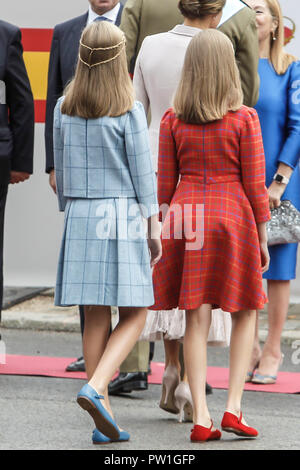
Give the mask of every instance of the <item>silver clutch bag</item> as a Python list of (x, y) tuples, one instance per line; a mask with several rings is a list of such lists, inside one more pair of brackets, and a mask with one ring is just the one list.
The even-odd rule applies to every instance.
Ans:
[(300, 242), (300, 213), (293, 205), (289, 200), (283, 200), (278, 208), (273, 209), (271, 212), (271, 220), (267, 223), (267, 227), (268, 245), (284, 244), (289, 243), (295, 243)]

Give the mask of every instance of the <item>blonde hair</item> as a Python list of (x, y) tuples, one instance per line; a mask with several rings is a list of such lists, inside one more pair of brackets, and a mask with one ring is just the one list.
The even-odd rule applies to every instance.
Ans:
[(210, 15), (217, 15), (223, 8), (225, 4), (226, 0), (180, 0), (178, 6), (179, 9), (183, 16), (189, 19), (200, 18)]
[(232, 44), (228, 37), (219, 31), (214, 29), (208, 29), (202, 31), (193, 37), (188, 47), (186, 54), (180, 82), (174, 100), (174, 109), (176, 114), (179, 119), (187, 123), (205, 123), (221, 119), (230, 111), (235, 111), (241, 107), (243, 102), (243, 96), (238, 68), (236, 64), (234, 52)]
[(271, 32), (270, 41), (271, 43), (270, 60), (277, 74), (281, 75), (285, 73), (288, 68), (293, 62), (297, 61), (296, 57), (288, 53), (284, 49), (284, 28), (283, 17), (281, 7), (278, 0), (265, 0), (267, 7), (268, 7), (273, 18), (277, 22), (277, 26), (273, 36)]
[(108, 22), (102, 22), (95, 22), (86, 27), (83, 32), (80, 40), (79, 53), (75, 76), (66, 88), (64, 100), (61, 109), (62, 113), (72, 116), (78, 116), (87, 119), (93, 119), (105, 116), (118, 116), (124, 114), (134, 106), (134, 93), (132, 83), (128, 73), (125, 48), (125, 37), (118, 27)]

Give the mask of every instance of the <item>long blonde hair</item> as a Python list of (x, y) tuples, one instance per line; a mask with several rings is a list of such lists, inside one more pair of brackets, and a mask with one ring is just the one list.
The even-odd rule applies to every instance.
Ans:
[(284, 28), (283, 17), (281, 7), (278, 0), (265, 0), (266, 4), (269, 9), (274, 21), (277, 23), (277, 26), (273, 36), (271, 32), (270, 41), (271, 43), (270, 60), (277, 74), (281, 75), (285, 73), (288, 68), (293, 62), (297, 61), (296, 57), (288, 53), (284, 49)]
[(191, 40), (186, 53), (185, 59), (180, 82), (174, 98), (174, 110), (179, 119), (187, 123), (205, 123), (221, 119), (231, 110), (234, 111), (240, 108), (243, 102), (243, 96), (240, 78), (231, 41), (220, 31), (213, 29), (208, 29), (200, 32)]
[(65, 98), (62, 104), (61, 110), (63, 114), (82, 117), (88, 119), (98, 118), (104, 116), (118, 116), (124, 114), (134, 106), (134, 93), (132, 83), (128, 74), (125, 47), (125, 36), (117, 26), (105, 21), (92, 23), (85, 28), (81, 36), (78, 61), (74, 78), (66, 88), (65, 93)]

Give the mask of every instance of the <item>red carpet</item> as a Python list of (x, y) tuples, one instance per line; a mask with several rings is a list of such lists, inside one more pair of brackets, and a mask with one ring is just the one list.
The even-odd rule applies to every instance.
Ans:
[[(47, 357), (33, 356), (6, 355), (7, 364), (0, 364), (0, 374), (7, 375), (18, 375), (41, 376), (63, 378), (82, 379), (86, 378), (85, 373), (75, 373), (65, 372), (66, 366), (76, 358)], [(279, 372), (278, 376), (277, 383), (273, 385), (267, 385), (245, 384), (245, 390), (254, 391), (258, 391), (276, 393), (284, 393), (295, 394), (300, 393), (300, 373), (283, 372)], [(207, 374), (207, 381), (213, 388), (228, 389), (228, 368), (209, 367)], [(149, 383), (154, 384), (161, 384), (164, 367), (164, 363), (152, 363), (152, 373), (149, 377)]]

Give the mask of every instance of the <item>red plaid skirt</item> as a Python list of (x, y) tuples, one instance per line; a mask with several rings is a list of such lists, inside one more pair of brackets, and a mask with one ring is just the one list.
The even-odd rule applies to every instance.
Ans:
[[(267, 301), (262, 282), (261, 259), (259, 242), (255, 218), (249, 201), (245, 194), (241, 181), (236, 178), (225, 177), (225, 181), (208, 184), (201, 183), (197, 178), (184, 176), (176, 190), (162, 228), (162, 240), (163, 254), (161, 259), (154, 269), (153, 275), (155, 303), (150, 309), (155, 310), (168, 310), (178, 307), (185, 310), (197, 308), (203, 304), (212, 304), (214, 308), (220, 308), (230, 313), (246, 309), (261, 309)], [(192, 235), (197, 232), (197, 237)]]

